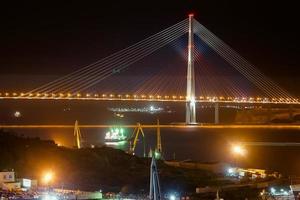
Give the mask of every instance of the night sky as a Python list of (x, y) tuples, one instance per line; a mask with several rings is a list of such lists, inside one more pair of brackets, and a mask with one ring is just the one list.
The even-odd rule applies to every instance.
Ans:
[[(240, 1), (200, 0), (194, 1), (82, 1), (78, 2), (66, 1), (52, 1), (48, 3), (44, 1), (15, 1), (8, 4), (2, 3), (0, 11), (0, 22), (1, 26), (0, 39), (0, 84), (1, 90), (26, 89), (27, 86), (39, 86), (40, 84), (69, 73), (83, 66), (93, 62), (135, 43), (186, 18), (188, 13), (193, 12), (196, 19), (270, 77), (293, 94), (299, 95), (300, 91), (295, 84), (299, 78), (299, 41), (298, 36), (300, 32), (297, 28), (299, 24), (299, 18), (296, 3), (288, 2), (264, 1)], [(20, 84), (20, 78), (24, 81)]]

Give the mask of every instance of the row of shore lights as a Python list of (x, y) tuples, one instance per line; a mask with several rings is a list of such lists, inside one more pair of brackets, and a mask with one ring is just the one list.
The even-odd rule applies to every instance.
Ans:
[[(52, 94), (44, 93), (11, 93), (13, 94), (7, 93), (0, 93), (0, 97), (16, 97), (14, 98), (23, 97), (34, 98), (38, 97), (45, 98), (52, 98), (50, 97), (57, 98), (124, 98), (131, 99), (129, 98), (138, 99), (147, 99), (145, 98), (154, 99), (166, 99), (183, 100), (187, 99), (187, 96), (179, 96), (173, 95), (171, 96), (167, 95), (163, 96), (159, 95), (132, 95), (126, 94), (127, 95), (104, 94), (101, 95), (97, 94), (90, 94), (88, 93), (84, 95), (79, 93), (75, 94), (69, 93), (50, 93)], [(298, 99), (284, 98), (271, 98), (273, 99), (258, 97), (255, 98), (253, 97), (248, 98), (244, 97), (240, 98), (234, 97), (226, 97), (226, 98), (222, 96), (218, 97), (202, 96), (198, 96), (200, 97), (195, 97), (196, 100), (204, 100), (215, 101), (219, 100), (228, 101), (249, 102), (253, 101), (253, 102), (257, 101), (262, 102), (275, 102), (298, 102)]]

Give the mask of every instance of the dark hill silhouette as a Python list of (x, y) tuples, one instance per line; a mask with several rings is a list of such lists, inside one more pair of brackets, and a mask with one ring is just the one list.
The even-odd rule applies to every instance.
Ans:
[[(43, 172), (50, 169), (55, 172), (55, 179), (52, 184), (58, 187), (73, 189), (89, 190), (93, 191), (101, 189), (104, 191), (125, 192), (136, 192), (147, 193), (149, 185), (149, 171), (150, 159), (145, 159), (130, 155), (122, 151), (107, 147), (75, 149), (57, 146), (52, 140), (41, 140), (38, 138), (30, 138), (7, 132), (0, 130), (0, 170), (11, 169), (15, 169), (17, 177), (26, 177), (36, 179), (40, 179)], [(170, 189), (181, 191), (195, 191), (195, 186), (202, 186), (220, 184), (216, 182), (216, 175), (207, 171), (181, 169), (168, 166), (162, 162), (158, 162), (162, 187), (166, 191)]]

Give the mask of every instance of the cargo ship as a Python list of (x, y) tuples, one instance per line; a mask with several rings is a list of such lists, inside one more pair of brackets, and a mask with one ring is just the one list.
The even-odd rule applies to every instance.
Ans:
[(111, 128), (107, 133), (106, 131), (105, 138), (105, 144), (110, 145), (118, 144), (121, 143), (125, 143), (127, 140), (127, 138), (125, 134), (124, 133), (124, 129), (122, 128)]

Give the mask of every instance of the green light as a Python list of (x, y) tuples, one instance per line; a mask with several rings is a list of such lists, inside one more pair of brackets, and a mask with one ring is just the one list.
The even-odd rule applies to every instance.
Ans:
[(155, 151), (154, 156), (156, 159), (160, 159), (161, 158), (161, 154), (159, 152)]
[(117, 143), (118, 146), (122, 146), (126, 144), (126, 141), (121, 141)]
[(121, 141), (122, 140), (126, 140), (127, 136), (123, 133), (125, 133), (125, 130), (122, 128), (110, 128), (110, 131), (106, 133), (105, 139), (110, 140), (117, 140)]

